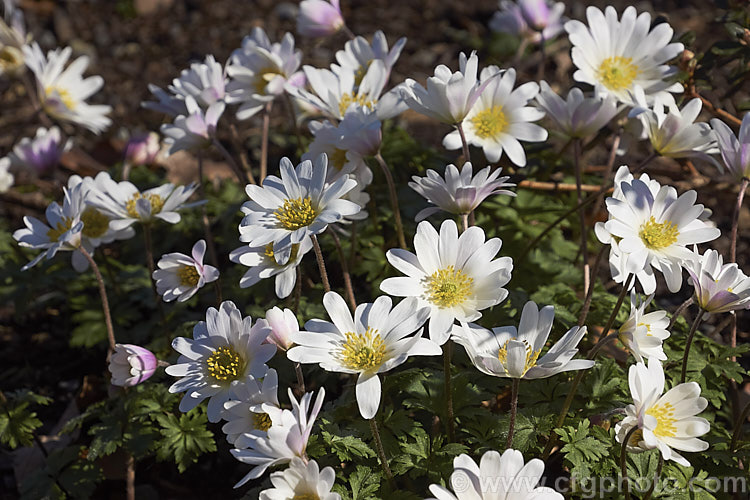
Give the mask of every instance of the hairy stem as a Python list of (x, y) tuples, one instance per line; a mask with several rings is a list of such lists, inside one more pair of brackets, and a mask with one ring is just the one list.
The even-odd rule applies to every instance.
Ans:
[(102, 275), (95, 261), (88, 251), (81, 245), (78, 249), (88, 261), (95, 275), (99, 286), (99, 290), (108, 338), (109, 344), (107, 359), (108, 360), (114, 351), (116, 343), (111, 315), (107, 293)]
[(311, 235), (314, 251), (321, 276), (321, 279), (326, 293), (331, 291), (331, 289), (322, 252), (316, 235)]
[(457, 130), (458, 130), (462, 145), (462, 150), (464, 158), (464, 162), (471, 162), (470, 153), (469, 147), (466, 139), (462, 124), (460, 121), (456, 126)]
[(261, 149), (260, 166), (259, 181), (261, 185), (267, 174), (268, 156), (268, 147), (270, 123), (270, 118), (273, 101), (269, 101), (265, 106), (263, 111), (262, 124)]
[(693, 302), (694, 298), (692, 296), (684, 301), (675, 311), (672, 316), (668, 325), (667, 330), (671, 332), (674, 325), (681, 315)]
[(452, 344), (449, 339), (443, 346), (444, 378), (444, 387), (446, 402), (446, 414), (447, 422), (448, 442), (455, 442), (455, 421), (453, 405), (452, 390), (451, 365), (452, 349)]
[(594, 288), (594, 283), (602, 260), (607, 251), (608, 247), (607, 245), (603, 245), (596, 257), (594, 264), (591, 270), (591, 277), (592, 275), (591, 283), (586, 294), (577, 325), (581, 327), (584, 325), (592, 303)]
[(699, 309), (695, 318), (691, 326), (688, 336), (683, 358), (681, 376), (681, 383), (685, 383), (686, 379), (687, 369), (687, 365), (691, 346), (699, 325), (701, 323), (703, 315), (703, 311)]
[(340, 240), (335, 231), (329, 226), (328, 233), (330, 233), (334, 241), (341, 264), (347, 300), (353, 313), (355, 311), (357, 306), (352, 284), (350, 273), (349, 273), (347, 260), (342, 248)]
[(376, 448), (381, 465), (386, 476), (389, 482), (393, 485), (394, 479), (393, 474), (388, 464), (385, 454), (377, 424), (377, 423), (374, 417), (368, 420), (376, 446)]
[(385, 176), (388, 186), (392, 209), (396, 226), (398, 239), (400, 248), (406, 249), (406, 242), (399, 206), (395, 183), (389, 168), (379, 151), (375, 156), (375, 157)]
[(511, 401), (510, 412), (509, 429), (506, 444), (506, 449), (512, 448), (513, 439), (517, 410), (519, 386), (520, 384), (520, 379), (516, 378), (512, 378), (511, 395)]
[(127, 500), (135, 500), (135, 460), (132, 454), (128, 454), (126, 462), (126, 496)]
[(620, 459), (620, 465), (622, 477), (624, 481), (624, 491), (626, 500), (630, 500), (631, 497), (630, 492), (630, 481), (628, 476), (627, 467), (627, 446), (633, 434), (638, 430), (638, 426), (634, 425), (626, 435), (623, 441), (621, 450)]

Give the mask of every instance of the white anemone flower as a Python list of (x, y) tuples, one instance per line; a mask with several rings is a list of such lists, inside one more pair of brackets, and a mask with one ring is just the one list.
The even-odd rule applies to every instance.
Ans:
[(616, 425), (615, 429), (617, 441), (622, 443), (633, 427), (637, 427), (626, 444), (629, 452), (640, 452), (657, 448), (665, 460), (671, 460), (688, 468), (691, 464), (677, 451), (698, 452), (704, 451), (710, 447), (708, 443), (696, 438), (710, 432), (710, 424), (706, 419), (696, 416), (707, 407), (707, 400), (700, 396), (701, 388), (697, 382), (683, 383), (675, 386), (664, 394), (665, 380), (663, 369), (659, 360), (650, 359), (647, 367), (642, 363), (633, 364), (629, 370), (629, 385), (634, 404), (629, 405), (625, 408), (626, 418)]
[(303, 70), (312, 92), (300, 87), (287, 86), (287, 90), (293, 95), (318, 109), (324, 114), (336, 120), (341, 120), (351, 107), (361, 107), (373, 112), (382, 120), (395, 117), (406, 109), (406, 105), (403, 101), (399, 87), (382, 94), (389, 75), (382, 60), (376, 59), (371, 62), (363, 76), (358, 77), (353, 69), (346, 67), (340, 67), (337, 74), (330, 70), (304, 66)]
[(316, 461), (312, 460), (306, 463), (301, 458), (293, 457), (287, 470), (274, 472), (269, 476), (274, 488), (261, 491), (259, 495), (259, 500), (292, 500), (296, 499), (341, 500), (341, 496), (337, 493), (332, 493), (331, 489), (335, 482), (335, 470), (331, 467), (326, 467), (321, 471)]
[(494, 13), (489, 23), (490, 30), (522, 37), (534, 43), (551, 40), (563, 31), (563, 23), (566, 19), (562, 17), (566, 5), (562, 2), (552, 2), (548, 0), (520, 0), (516, 3), (510, 0), (500, 0), (499, 5), (500, 10)]
[(636, 98), (638, 106), (632, 109), (628, 116), (633, 117), (637, 116), (641, 120), (646, 135), (650, 141), (655, 152), (662, 156), (676, 158), (699, 158), (714, 164), (719, 165), (710, 155), (719, 152), (716, 146), (715, 134), (708, 123), (702, 122), (694, 123), (701, 110), (702, 104), (700, 98), (695, 98), (687, 102), (681, 110), (674, 104), (670, 104), (666, 113), (663, 105), (656, 102), (653, 108), (647, 108), (641, 89), (637, 89)]
[(364, 419), (373, 419), (379, 407), (381, 398), (381, 382), (378, 374), (386, 372), (405, 362), (409, 356), (422, 355), (439, 355), (442, 351), (436, 343), (422, 337), (422, 327), (429, 315), (429, 309), (419, 306), (414, 298), (405, 299), (393, 308), (390, 297), (380, 296), (372, 303), (358, 304), (353, 318), (343, 298), (335, 292), (327, 292), (322, 301), (332, 322), (314, 319), (305, 324), (306, 330), (293, 335), (292, 340), (296, 345), (286, 353), (290, 360), (304, 364), (317, 363), (327, 371), (357, 374), (356, 397), (360, 413)]
[(572, 60), (577, 69), (574, 75), (574, 80), (594, 85), (601, 94), (611, 94), (624, 104), (632, 104), (632, 95), (636, 87), (642, 88), (650, 105), (656, 97), (663, 102), (674, 102), (671, 93), (683, 92), (681, 83), (672, 81), (677, 69), (664, 64), (683, 52), (683, 43), (670, 43), (674, 31), (666, 21), (651, 28), (651, 16), (646, 11), (638, 15), (634, 6), (627, 7), (619, 20), (616, 9), (609, 5), (604, 12), (590, 5), (586, 11), (588, 26), (577, 20), (568, 21), (564, 26), (572, 45)]
[(215, 139), (217, 124), (223, 113), (226, 105), (223, 101), (218, 101), (210, 105), (205, 112), (192, 97), (188, 96), (185, 100), (187, 115), (178, 115), (172, 124), (163, 124), (160, 129), (164, 137), (164, 142), (170, 145), (168, 155), (182, 150), (189, 151), (195, 151), (209, 147)]
[(0, 193), (7, 192), (13, 185), (15, 180), (14, 175), (9, 171), (11, 163), (10, 159), (6, 157), (7, 158), (0, 158)]
[(378, 30), (374, 35), (371, 44), (363, 36), (358, 36), (352, 40), (346, 42), (344, 50), (337, 51), (335, 57), (339, 65), (332, 65), (333, 72), (338, 73), (342, 67), (354, 71), (355, 77), (355, 85), (359, 84), (373, 61), (382, 60), (388, 76), (400, 55), (407, 40), (404, 36), (399, 39), (390, 51), (386, 37), (382, 31)]
[(372, 178), (372, 173), (365, 173), (370, 170), (365, 161), (366, 156), (375, 155), (379, 150), (382, 138), (381, 123), (376, 114), (368, 112), (360, 108), (352, 107), (345, 115), (341, 122), (334, 124), (328, 121), (311, 121), (308, 126), (314, 137), (308, 148), (307, 152), (302, 155), (302, 160), (313, 160), (325, 153), (329, 161), (326, 182), (332, 182), (344, 175), (352, 174), (359, 182), (369, 177), (368, 185)]
[(699, 255), (695, 249), (695, 259), (684, 262), (684, 266), (690, 276), (690, 281), (694, 288), (695, 303), (704, 311), (706, 316), (712, 313), (719, 313), (742, 309), (750, 309), (750, 278), (743, 273), (736, 263), (723, 264), (723, 257), (715, 250), (709, 249), (703, 255)]
[(166, 368), (166, 374), (181, 378), (169, 387), (169, 393), (185, 392), (179, 406), (180, 411), (189, 412), (208, 397), (207, 415), (210, 422), (219, 422), (225, 401), (236, 398), (235, 387), (246, 383), (248, 375), (258, 378), (262, 377), (269, 371), (266, 362), (272, 358), (276, 350), (275, 346), (264, 342), (268, 334), (268, 329), (262, 322), (253, 324), (251, 316), (243, 318), (240, 310), (230, 301), (223, 301), (219, 310), (212, 307), (206, 312), (206, 321), (200, 321), (193, 329), (193, 339), (178, 337), (173, 340), (172, 347), (181, 354), (176, 363)]
[(595, 365), (593, 360), (572, 359), (578, 352), (578, 344), (587, 331), (586, 327), (573, 327), (540, 359), (541, 352), (548, 339), (554, 319), (554, 306), (546, 306), (539, 310), (536, 303), (528, 301), (522, 310), (518, 329), (514, 326), (500, 327), (489, 330), (472, 323), (463, 323), (459, 326), (454, 326), (452, 340), (463, 346), (476, 368), (487, 375), (520, 379), (534, 379), (550, 377), (562, 372), (588, 369)]
[[(480, 80), (488, 84), (463, 120), (463, 129), (467, 143), (482, 148), (487, 160), (493, 163), (498, 161), (504, 152), (515, 165), (522, 167), (526, 165), (526, 156), (523, 148), (519, 141), (538, 142), (546, 140), (548, 134), (544, 128), (531, 122), (541, 119), (545, 114), (541, 109), (526, 105), (539, 93), (539, 85), (534, 82), (528, 82), (513, 90), (517, 73), (512, 69), (501, 71), (497, 66), (490, 66), (482, 70)], [(462, 145), (459, 130), (454, 130), (444, 137), (443, 144), (449, 150), (461, 149)]]
[(108, 369), (112, 376), (111, 381), (112, 385), (123, 387), (131, 387), (143, 382), (152, 376), (158, 366), (158, 360), (152, 352), (140, 346), (131, 344), (116, 344), (113, 352), (109, 360)]
[(596, 95), (589, 97), (585, 97), (582, 91), (575, 87), (571, 89), (565, 99), (556, 94), (546, 81), (540, 81), (541, 91), (536, 97), (537, 105), (546, 113), (546, 117), (553, 121), (557, 129), (566, 136), (572, 138), (584, 138), (596, 134), (614, 118), (619, 112), (616, 99), (610, 94), (603, 96)]
[(157, 264), (158, 269), (154, 271), (152, 276), (156, 283), (157, 291), (166, 303), (176, 299), (180, 302), (184, 302), (194, 295), (201, 288), (206, 284), (216, 281), (219, 277), (219, 270), (212, 265), (203, 264), (206, 248), (206, 241), (202, 239), (194, 244), (190, 256), (177, 252), (163, 255)]
[(660, 310), (646, 313), (645, 310), (653, 299), (653, 295), (648, 296), (644, 301), (633, 291), (631, 291), (631, 305), (629, 317), (621, 326), (618, 331), (620, 340), (639, 362), (644, 362), (644, 358), (665, 361), (667, 357), (663, 350), (663, 343), (671, 334), (667, 329), (670, 322), (666, 311)]
[(499, 168), (490, 173), (492, 167), (488, 166), (473, 175), (472, 164), (466, 161), (460, 171), (452, 164), (447, 165), (443, 179), (436, 171), (431, 169), (427, 170), (426, 177), (413, 176), (409, 186), (428, 201), (436, 206), (423, 209), (416, 215), (415, 220), (420, 221), (441, 210), (452, 214), (461, 215), (468, 214), (473, 211), (489, 196), (498, 195), (517, 196), (514, 192), (501, 188), (514, 187), (516, 184), (505, 182), (511, 177), (507, 176), (499, 177), (503, 170)]
[(78, 58), (66, 68), (65, 66), (72, 53), (72, 49), (68, 47), (51, 51), (45, 56), (35, 41), (33, 44), (24, 46), (23, 50), (27, 65), (35, 75), (37, 84), (37, 93), (42, 106), (46, 113), (55, 118), (80, 125), (98, 134), (110, 126), (111, 120), (106, 116), (113, 108), (105, 105), (89, 105), (86, 100), (101, 89), (104, 84), (102, 77), (92, 76), (84, 79), (82, 75), (90, 63), (86, 55)]
[(433, 77), (427, 78), (426, 88), (411, 79), (407, 79), (400, 88), (407, 105), (415, 111), (444, 123), (452, 125), (460, 124), (466, 117), (489, 83), (489, 79), (481, 82), (477, 79), (478, 73), (478, 58), (474, 52), (467, 58), (463, 52), (459, 54), (459, 72), (452, 72), (446, 65), (440, 65), (435, 68)]
[(524, 459), (520, 450), (508, 449), (501, 454), (492, 450), (485, 452), (478, 465), (469, 455), (462, 454), (454, 458), (454, 470), (450, 479), (451, 490), (433, 483), (429, 488), (434, 497), (426, 500), (563, 500), (563, 496), (552, 488), (537, 486), (543, 474), (545, 466), (543, 461), (535, 458), (524, 464)]
[(403, 249), (391, 249), (386, 254), (388, 262), (407, 276), (388, 278), (381, 283), (381, 290), (389, 295), (418, 298), (419, 307), (430, 307), (429, 337), (441, 346), (448, 340), (454, 321), (474, 321), (481, 317), (481, 310), (497, 305), (507, 297), (508, 291), (503, 287), (510, 281), (513, 264), (511, 257), (495, 258), (503, 243), (498, 237), (485, 240), (485, 232), (479, 227), (471, 226), (459, 236), (455, 221), (447, 220), (442, 223), (439, 234), (429, 222), (424, 221), (419, 224), (414, 239), (415, 254)]
[(279, 307), (274, 307), (267, 311), (265, 319), (271, 330), (267, 341), (274, 344), (280, 349), (286, 351), (293, 346), (292, 336), (299, 332), (299, 323), (296, 316), (292, 310), (288, 309), (281, 310)]
[(233, 399), (225, 402), (222, 417), (227, 422), (221, 427), (229, 443), (235, 444), (241, 435), (248, 434), (265, 436), (272, 423), (270, 416), (263, 410), (262, 405), (267, 404), (279, 408), (278, 394), (278, 376), (276, 370), (270, 368), (261, 380), (249, 374), (244, 384), (234, 386), (234, 396), (238, 399)]
[(737, 137), (731, 128), (722, 121), (718, 119), (712, 119), (710, 123), (714, 131), (724, 164), (731, 174), (737, 179), (750, 178), (750, 111), (744, 115)]
[(298, 76), (298, 69), (302, 60), (301, 50), (295, 50), (295, 40), (289, 32), (284, 35), (281, 42), (272, 44), (262, 28), (257, 27), (243, 39), (241, 48), (233, 51), (227, 70), (230, 80), (228, 87), (227, 103), (240, 103), (236, 117), (241, 120), (247, 119), (259, 112), (269, 102), (284, 93), (287, 80)]
[(92, 196), (88, 203), (98, 209), (111, 218), (110, 227), (116, 230), (127, 228), (136, 222), (149, 223), (159, 220), (172, 224), (179, 222), (181, 218), (178, 211), (195, 205), (197, 203), (185, 203), (197, 188), (196, 184), (185, 186), (176, 186), (170, 183), (142, 191), (128, 181), (115, 182), (105, 171), (96, 176), (96, 188), (92, 192)]
[(111, 219), (104, 213), (87, 204), (98, 184), (99, 175), (96, 180), (89, 177), (84, 178), (74, 175), (69, 178), (62, 208), (55, 201), (48, 207), (46, 215), (49, 226), (32, 217), (23, 218), (27, 228), (16, 231), (13, 236), (19, 241), (19, 245), (45, 251), (24, 267), (24, 270), (36, 265), (42, 257), (52, 258), (58, 250), (72, 251), (72, 267), (79, 272), (87, 270), (90, 263), (79, 250), (79, 246), (91, 254), (101, 244), (129, 238), (135, 234), (132, 228), (114, 228), (110, 226)]
[(232, 455), (241, 462), (255, 466), (233, 487), (238, 488), (250, 480), (262, 476), (268, 468), (277, 465), (288, 463), (295, 457), (307, 460), (306, 447), (316, 419), (322, 406), (326, 391), (321, 387), (313, 404), (312, 401), (313, 392), (305, 393), (298, 402), (289, 388), (288, 394), (293, 410), (282, 410), (272, 405), (263, 404), (262, 408), (273, 421), (265, 436), (261, 436), (250, 434), (243, 434), (236, 443), (237, 448), (231, 450)]
[(695, 204), (697, 192), (690, 190), (677, 197), (677, 191), (672, 186), (661, 186), (654, 180), (629, 179), (620, 183), (621, 197), (610, 197), (606, 201), (610, 219), (603, 225), (597, 227), (597, 235), (602, 243), (615, 242), (622, 261), (620, 268), (622, 277), (635, 273), (639, 279), (646, 294), (654, 293), (656, 284), (654, 279), (637, 274), (650, 268), (663, 273), (670, 292), (677, 292), (682, 286), (682, 262), (693, 258), (693, 254), (686, 246), (713, 240), (720, 236), (720, 231), (700, 219), (704, 211), (703, 205)]
[(272, 249), (277, 262), (285, 262), (289, 259), (294, 244), (299, 244), (310, 236), (324, 232), (329, 225), (340, 220), (345, 216), (356, 214), (361, 208), (355, 203), (341, 198), (355, 187), (356, 181), (345, 176), (330, 184), (326, 184), (328, 165), (328, 157), (323, 153), (313, 162), (308, 160), (302, 162), (295, 168), (287, 157), (281, 159), (280, 166), (280, 178), (272, 175), (265, 178), (262, 186), (252, 185), (245, 186), (249, 200), (242, 205), (242, 211), (245, 215), (239, 227), (241, 241), (247, 243), (252, 247), (261, 247), (273, 243)]
[(187, 105), (187, 98), (191, 98), (204, 110), (225, 99), (227, 79), (225, 70), (221, 64), (216, 61), (214, 55), (208, 55), (203, 63), (192, 63), (190, 68), (182, 71), (179, 77), (174, 79), (167, 92), (152, 84), (147, 87), (158, 101), (148, 101), (141, 103), (144, 108), (163, 113), (173, 117), (192, 114)]
[(41, 127), (37, 129), (35, 138), (22, 138), (9, 155), (9, 159), (14, 167), (22, 168), (39, 175), (49, 174), (57, 167), (64, 152), (68, 151), (72, 145), (72, 140), (63, 141), (59, 127), (53, 126), (48, 129)]
[(275, 292), (278, 298), (282, 299), (288, 297), (296, 285), (297, 267), (306, 253), (312, 249), (313, 245), (309, 237), (304, 239), (299, 243), (292, 244), (288, 253), (283, 251), (277, 254), (274, 250), (274, 243), (272, 242), (260, 247), (242, 246), (229, 253), (230, 261), (249, 267), (240, 280), (240, 288), (247, 288), (256, 284), (261, 280), (275, 276)]

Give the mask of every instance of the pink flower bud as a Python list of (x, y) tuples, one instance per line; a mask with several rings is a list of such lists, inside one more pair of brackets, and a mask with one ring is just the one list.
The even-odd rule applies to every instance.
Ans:
[(300, 35), (311, 37), (323, 37), (333, 35), (342, 29), (345, 25), (339, 5), (339, 0), (330, 0), (330, 3), (323, 0), (304, 0), (300, 3), (299, 14), (297, 20), (297, 30)]
[(116, 386), (129, 387), (135, 386), (151, 377), (155, 371), (158, 365), (158, 361), (153, 353), (146, 349), (136, 345), (128, 344), (116, 344), (115, 349), (110, 359), (108, 368), (112, 375), (111, 383)]
[(287, 350), (294, 345), (291, 339), (293, 333), (299, 332), (299, 325), (296, 317), (290, 309), (281, 310), (278, 306), (267, 311), (265, 319), (271, 329), (271, 332), (266, 341), (275, 345), (281, 349)]
[(155, 132), (147, 132), (149, 133), (139, 134), (134, 136), (129, 140), (125, 150), (125, 161), (132, 165), (149, 165), (153, 163), (161, 149), (160, 135)]

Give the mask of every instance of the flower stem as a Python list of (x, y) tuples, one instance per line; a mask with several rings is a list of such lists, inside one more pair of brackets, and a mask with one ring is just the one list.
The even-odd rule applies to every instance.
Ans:
[(265, 106), (263, 111), (262, 124), (261, 151), (259, 181), (262, 185), (267, 173), (268, 155), (269, 130), (270, 126), (270, 118), (273, 101), (269, 101)]
[(393, 487), (394, 479), (393, 474), (388, 464), (375, 418), (374, 416), (373, 418), (368, 420), (376, 446), (376, 448), (379, 458), (382, 467), (388, 480)]
[[(618, 337), (618, 332), (608, 334), (614, 322), (623, 302), (634, 276), (631, 274), (627, 279), (618, 298), (617, 302), (605, 326), (602, 331), (604, 336), (592, 347), (587, 356), (588, 360), (593, 360), (603, 346)], [(574, 379), (560, 413), (554, 428), (560, 428), (563, 424), (568, 411), (576, 394), (577, 388), (582, 380), (585, 370), (579, 370)], [(556, 435), (552, 434), (550, 437), (544, 451), (542, 460), (546, 460), (551, 452), (557, 440)]]
[(135, 500), (135, 460), (132, 454), (128, 454), (126, 461), (126, 496), (127, 500)]
[(444, 387), (446, 403), (446, 414), (447, 422), (448, 442), (455, 442), (455, 419), (454, 414), (452, 392), (451, 366), (452, 348), (452, 344), (449, 339), (443, 346), (444, 380)]
[(395, 184), (389, 168), (379, 151), (375, 156), (375, 157), (385, 176), (388, 186), (392, 209), (396, 226), (398, 239), (400, 248), (406, 249), (407, 248), (397, 195)]
[(462, 228), (462, 232), (464, 232), (468, 229), (469, 225), (469, 223), (468, 219), (469, 215), (468, 213), (463, 213), (465, 214), (461, 214)]
[(352, 284), (351, 277), (348, 268), (347, 260), (344, 254), (339, 237), (333, 229), (329, 225), (328, 233), (330, 233), (334, 241), (342, 268), (343, 275), (346, 294), (349, 305), (353, 313), (355, 311), (357, 306)]
[(517, 410), (518, 396), (520, 381), (517, 377), (512, 379), (511, 394), (511, 399), (510, 414), (509, 427), (507, 439), (506, 444), (506, 449), (512, 448), (513, 439)]
[[(232, 156), (229, 152), (221, 143), (221, 142), (214, 138), (213, 140), (213, 144), (217, 149), (224, 157), (234, 172), (237, 177), (239, 181), (245, 184), (249, 184), (250, 182), (244, 170), (240, 167)], [(252, 184), (255, 184), (254, 180)]]
[(653, 480), (649, 489), (644, 496), (642, 500), (649, 500), (653, 493), (657, 483), (659, 481), (661, 474), (664, 462), (664, 458), (660, 451), (659, 454), (659, 460), (655, 474)]
[(462, 121), (455, 125), (458, 130), (462, 145), (462, 150), (464, 158), (464, 162), (471, 162), (469, 146), (468, 146), (462, 124)]
[(741, 437), (743, 425), (746, 420), (750, 414), (750, 402), (748, 402), (743, 411), (736, 422), (729, 450), (731, 454), (731, 452), (735, 451), (737, 443)]
[(246, 174), (250, 184), (256, 184), (248, 158), (242, 146), (242, 142), (240, 138), (239, 133), (235, 124), (230, 124), (230, 130), (233, 147), (237, 150), (242, 168)]
[(627, 446), (633, 434), (637, 431), (639, 427), (635, 424), (626, 435), (623, 441), (621, 450), (620, 459), (620, 465), (622, 477), (625, 485), (624, 490), (626, 500), (630, 500), (630, 481), (628, 476), (627, 467)]
[[(580, 246), (582, 258), (583, 270), (583, 286), (584, 294), (588, 294), (590, 283), (590, 270), (588, 258), (588, 232), (586, 226), (585, 213), (583, 209), (578, 210), (580, 230)], [(581, 140), (577, 138), (574, 142), (574, 156), (577, 199), (577, 204), (580, 205), (583, 200), (583, 196), (581, 188), (582, 183), (581, 160)]]
[(585, 322), (590, 309), (590, 306), (593, 298), (594, 284), (601, 262), (608, 248), (608, 245), (603, 245), (596, 257), (594, 264), (591, 270), (591, 276), (592, 276), (590, 285), (586, 294), (577, 325), (581, 328)]
[(321, 279), (326, 293), (331, 291), (331, 289), (322, 252), (316, 235), (311, 235), (314, 251), (321, 276)]
[(301, 368), (301, 364), (298, 362), (296, 363), (295, 364), (295, 371), (297, 379), (298, 387), (300, 394), (305, 394), (305, 383), (303, 373)]
[(537, 81), (540, 81), (544, 79), (545, 68), (546, 64), (546, 58), (545, 43), (546, 41), (544, 35), (543, 30), (539, 30), (540, 38), (539, 44), (541, 59), (538, 69), (537, 74)]
[(116, 343), (110, 309), (104, 281), (98, 266), (93, 258), (87, 250), (82, 245), (78, 249), (89, 262), (97, 280), (99, 286), (99, 290), (108, 338), (109, 344), (107, 359), (107, 361), (114, 351)]
[(681, 376), (681, 383), (685, 383), (686, 379), (687, 369), (687, 365), (691, 346), (698, 327), (702, 320), (703, 315), (703, 311), (699, 310), (694, 321), (691, 326), (688, 336), (683, 358)]
[(692, 296), (686, 300), (679, 306), (672, 315), (667, 329), (670, 333), (674, 325), (680, 316), (693, 302), (693, 298)]
[[(207, 211), (206, 204), (201, 205), (202, 219), (209, 257), (213, 266), (218, 270), (218, 260), (213, 237)], [(198, 177), (199, 181), (198, 186), (199, 195), (201, 199), (206, 200), (206, 198), (203, 181), (203, 154), (199, 150), (197, 159), (198, 161)], [(222, 303), (222, 295), (219, 276), (214, 282), (216, 296), (218, 305)]]

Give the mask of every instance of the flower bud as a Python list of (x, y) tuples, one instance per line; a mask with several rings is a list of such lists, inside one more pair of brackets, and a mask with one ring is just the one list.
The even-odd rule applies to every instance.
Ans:
[(537, 31), (542, 31), (548, 26), (550, 19), (550, 9), (547, 0), (520, 0), (518, 5), (522, 16), (527, 24), (533, 29)]
[(110, 358), (108, 370), (112, 373), (111, 385), (126, 387), (132, 387), (146, 380), (152, 376), (158, 365), (158, 361), (153, 353), (142, 347), (130, 344), (116, 344), (115, 349)]
[(297, 30), (300, 35), (311, 37), (323, 37), (335, 34), (343, 28), (345, 24), (339, 5), (339, 0), (330, 0), (330, 3), (323, 0), (304, 0), (300, 3), (299, 14), (297, 20)]
[(161, 149), (161, 144), (159, 134), (155, 132), (147, 132), (149, 133), (140, 134), (133, 136), (128, 142), (125, 149), (125, 162), (131, 165), (149, 165), (153, 163)]
[(299, 325), (296, 317), (290, 309), (285, 309), (282, 311), (279, 307), (275, 307), (267, 311), (265, 319), (271, 329), (271, 332), (266, 341), (275, 345), (281, 349), (287, 350), (293, 346), (293, 342), (291, 340), (292, 334), (299, 331)]

